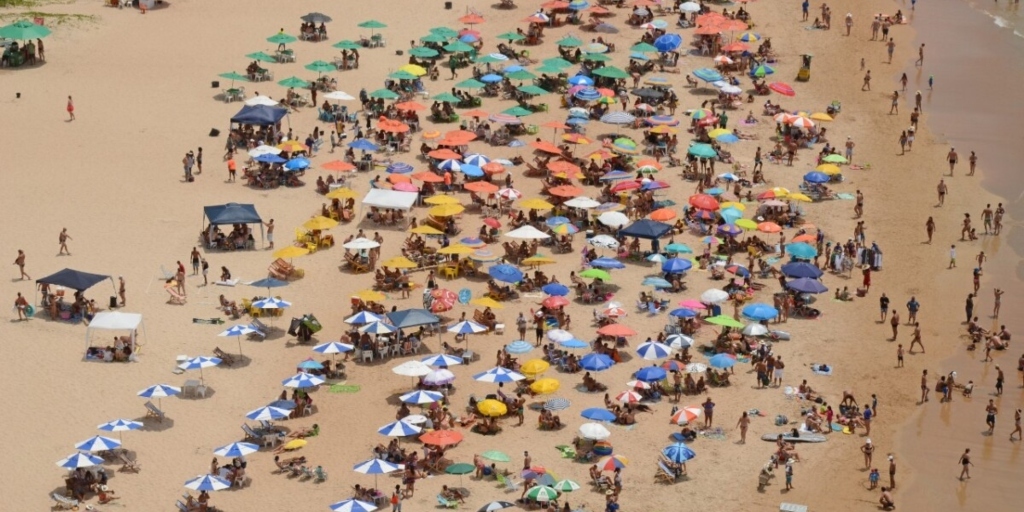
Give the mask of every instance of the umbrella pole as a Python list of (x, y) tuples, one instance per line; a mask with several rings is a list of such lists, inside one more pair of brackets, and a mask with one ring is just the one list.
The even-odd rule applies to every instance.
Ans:
[(203, 369), (200, 365), (201, 380), (201, 384), (205, 386), (205, 382), (203, 373)]
[(239, 334), (236, 338), (238, 343), (239, 350), (239, 354), (241, 357), (242, 353), (242, 349), (240, 341), (240, 336)]

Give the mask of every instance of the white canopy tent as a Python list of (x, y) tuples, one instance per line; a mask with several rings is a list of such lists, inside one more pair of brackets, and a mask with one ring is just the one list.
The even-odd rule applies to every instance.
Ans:
[(410, 210), (418, 198), (418, 193), (380, 189), (371, 189), (365, 197), (362, 202), (365, 205), (373, 207), (389, 209), (396, 209), (406, 211)]
[(145, 332), (142, 323), (143, 319), (142, 315), (137, 313), (125, 313), (124, 312), (103, 312), (96, 314), (92, 321), (88, 325), (86, 336), (87, 346), (91, 345), (91, 335), (94, 330), (122, 330), (129, 331), (129, 338), (133, 354), (136, 348), (136, 336), (138, 329), (142, 328), (143, 335)]
[(546, 239), (551, 237), (547, 234), (530, 225), (524, 225), (524, 226), (504, 234), (506, 237), (518, 239)]

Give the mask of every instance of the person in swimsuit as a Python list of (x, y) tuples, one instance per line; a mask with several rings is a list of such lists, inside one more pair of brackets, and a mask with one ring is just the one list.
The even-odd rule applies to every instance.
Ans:
[(986, 423), (989, 427), (988, 434), (992, 435), (994, 431), (996, 416), (998, 412), (998, 408), (994, 404), (994, 402), (991, 398), (986, 408)]
[(1015, 433), (1017, 436), (1018, 440), (1020, 440), (1022, 436), (1022, 429), (1021, 424), (1022, 410), (1018, 408), (1015, 412), (1014, 425), (1015, 423), (1015, 429), (1010, 435), (1009, 439), (1013, 442)]
[(959, 462), (962, 466), (962, 470), (959, 479), (964, 481), (964, 478), (970, 479), (969, 466), (973, 465), (970, 460), (970, 448), (967, 448), (964, 453), (960, 456)]

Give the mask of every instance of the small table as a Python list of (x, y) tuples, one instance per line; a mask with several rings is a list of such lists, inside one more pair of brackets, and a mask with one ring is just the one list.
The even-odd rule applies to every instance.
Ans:
[(410, 424), (419, 425), (427, 422), (427, 417), (423, 415), (415, 414), (407, 416), (402, 420)]
[(190, 379), (185, 382), (182, 387), (182, 394), (185, 396), (195, 396), (198, 389), (201, 384), (199, 380)]

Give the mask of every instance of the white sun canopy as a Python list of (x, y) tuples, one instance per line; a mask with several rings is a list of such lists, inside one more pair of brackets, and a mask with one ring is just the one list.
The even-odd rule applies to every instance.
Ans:
[(112, 330), (129, 331), (130, 343), (134, 353), (136, 338), (136, 332), (141, 326), (144, 334), (144, 326), (142, 326), (143, 316), (137, 313), (111, 312), (102, 312), (97, 314), (89, 324), (86, 335), (87, 346), (90, 342), (90, 338), (94, 330)]
[(392, 209), (397, 209), (406, 211), (410, 210), (415, 203), (418, 197), (418, 193), (380, 189), (371, 189), (363, 200), (364, 205), (381, 208)]

